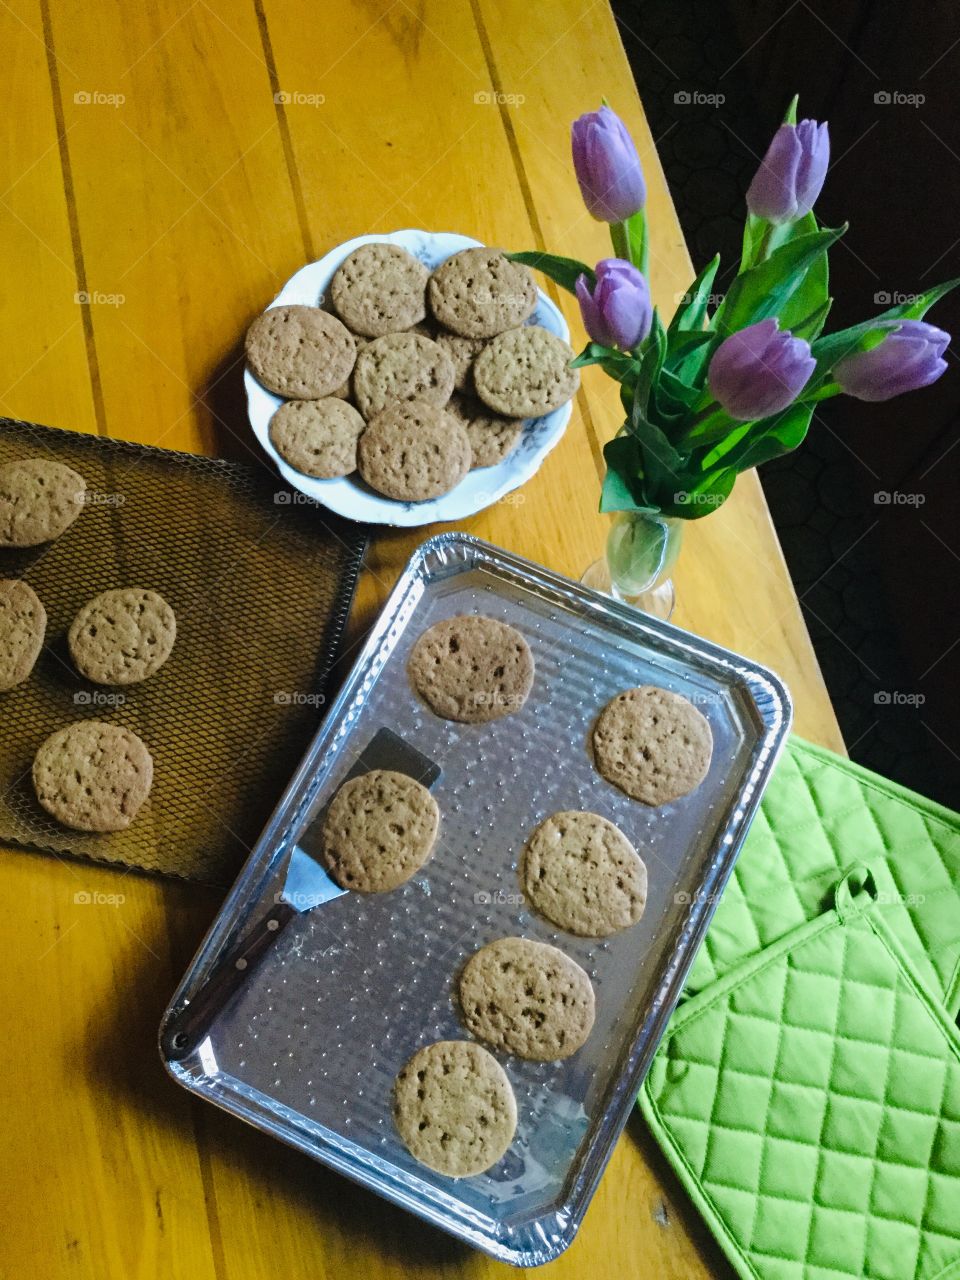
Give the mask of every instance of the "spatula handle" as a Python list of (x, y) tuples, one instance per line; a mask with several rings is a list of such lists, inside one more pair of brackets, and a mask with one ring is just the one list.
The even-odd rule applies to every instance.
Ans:
[(283, 930), (298, 912), (286, 901), (278, 901), (240, 941), (217, 962), (204, 983), (191, 1000), (171, 1018), (161, 1030), (160, 1041), (162, 1054), (169, 1060), (178, 1061), (189, 1055), (202, 1040), (213, 1016), (230, 1001), (278, 938)]

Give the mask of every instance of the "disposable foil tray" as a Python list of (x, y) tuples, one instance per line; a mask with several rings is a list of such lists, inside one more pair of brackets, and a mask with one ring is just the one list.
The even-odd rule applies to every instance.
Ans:
[[(409, 562), (363, 651), (170, 1005), (168, 1019), (182, 1011), (226, 949), (234, 946), (277, 897), (290, 851), (303, 838), (372, 739), (386, 728), (442, 768), (433, 790), (442, 814), (439, 847), (420, 873), (394, 892), (374, 896), (343, 893), (294, 919), (237, 993), (215, 1015), (196, 1050), (167, 1067), (184, 1086), (503, 1261), (525, 1266), (548, 1262), (572, 1241), (627, 1116), (787, 733), (791, 716), (789, 697), (777, 677), (754, 663), (461, 533), (447, 533), (424, 542)], [(518, 1100), (516, 1139), (501, 1162), (481, 1176), (452, 1180), (417, 1163), (402, 1144), (391, 1120), (392, 1087), (398, 1070), (417, 1049), (435, 1040), (467, 1037), (456, 1002), (457, 974), (475, 949), (506, 935), (521, 935), (558, 945), (589, 972), (597, 995), (597, 1021), (587, 1044), (564, 1062), (534, 1063), (500, 1053)], [(647, 908), (639, 924), (607, 940), (581, 939), (558, 930), (524, 904), (516, 867), (524, 842), (541, 819), (564, 809), (587, 809), (607, 816), (629, 836), (648, 865)], [(590, 753), (591, 728), (605, 703), (623, 689), (649, 683), (681, 692), (708, 717), (715, 741), (711, 770), (695, 793), (655, 810), (633, 801), (598, 775)], [(537, 664), (533, 691), (522, 709), (484, 726), (440, 720), (412, 692), (406, 670), (410, 648), (426, 627), (446, 617), (471, 611), (502, 619), (523, 631)]]

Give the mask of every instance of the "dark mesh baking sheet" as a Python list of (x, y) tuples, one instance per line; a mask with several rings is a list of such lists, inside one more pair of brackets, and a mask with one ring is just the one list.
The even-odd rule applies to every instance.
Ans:
[[(288, 490), (270, 470), (0, 418), (0, 463), (31, 456), (55, 459), (75, 468), (86, 479), (88, 500), (75, 524), (55, 542), (23, 551), (0, 548), (0, 577), (25, 579), (42, 599), (48, 615), (46, 644), (30, 679), (0, 698), (0, 841), (219, 884), (232, 881), (322, 718), (325, 682), (346, 621), (365, 541), (362, 529), (340, 521)], [(72, 832), (58, 825), (36, 802), (29, 772), (36, 748), (54, 730), (81, 719), (100, 719), (130, 727), (148, 743), (156, 766), (151, 796), (127, 831), (103, 835)], [(75, 614), (94, 594), (119, 585), (159, 590), (176, 612), (178, 631), (174, 652), (161, 671), (143, 683), (116, 690), (81, 679), (72, 666), (64, 637)]]

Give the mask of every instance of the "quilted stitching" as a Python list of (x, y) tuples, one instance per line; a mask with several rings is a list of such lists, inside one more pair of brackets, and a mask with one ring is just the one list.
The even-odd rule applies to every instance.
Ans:
[(685, 997), (705, 988), (748, 955), (756, 953), (794, 927), (824, 911), (832, 885), (853, 860), (868, 862), (876, 872), (885, 920), (929, 988), (940, 993), (952, 1013), (960, 1012), (960, 819), (950, 812), (837, 756), (794, 738), (779, 762), (686, 984)]
[(915, 973), (875, 909), (840, 926), (833, 911), (793, 932), (681, 1007), (675, 1016), (640, 1097), (645, 1116), (739, 1271), (758, 1280), (825, 1280), (829, 1277), (876, 1277), (880, 1280), (932, 1280), (960, 1273), (960, 1039)]

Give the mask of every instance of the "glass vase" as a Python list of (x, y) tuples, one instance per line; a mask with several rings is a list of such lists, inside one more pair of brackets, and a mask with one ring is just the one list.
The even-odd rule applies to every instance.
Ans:
[(671, 573), (680, 550), (684, 521), (652, 512), (621, 512), (613, 517), (606, 541), (605, 555), (590, 565), (580, 579), (584, 584), (660, 618), (669, 619), (675, 607), (676, 597)]

